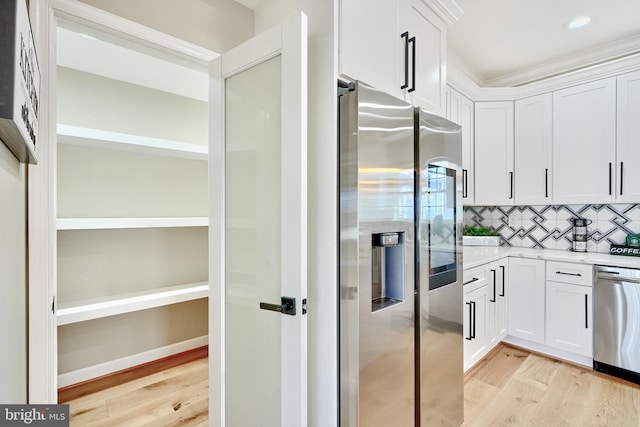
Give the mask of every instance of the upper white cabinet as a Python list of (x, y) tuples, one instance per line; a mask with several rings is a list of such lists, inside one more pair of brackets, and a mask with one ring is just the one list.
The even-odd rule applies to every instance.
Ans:
[(617, 152), (616, 197), (618, 202), (627, 202), (636, 203), (640, 202), (640, 81), (640, 71), (617, 76)]
[(610, 203), (615, 201), (616, 133), (616, 78), (613, 77), (553, 92), (553, 202), (562, 204), (583, 203)]
[(463, 186), (463, 205), (474, 205), (474, 169), (473, 165), (474, 159), (474, 105), (472, 101), (464, 96), (459, 92), (452, 88), (448, 88), (448, 93), (447, 118), (452, 121), (462, 126), (462, 158), (463, 176), (462, 174)]
[(445, 91), (446, 79), (446, 24), (421, 0), (401, 0), (376, 3), (375, 8), (366, 0), (341, 0), (339, 8), (339, 75), (352, 80), (359, 80), (434, 113), (445, 116), (446, 110)]
[(515, 101), (515, 120), (514, 157), (515, 179), (515, 204), (520, 205), (543, 205), (552, 203), (552, 123), (553, 118), (552, 107), (552, 93), (547, 93), (541, 95)]
[(495, 206), (514, 204), (515, 184), (513, 148), (513, 141), (514, 137), (513, 128), (514, 107), (513, 102), (475, 102), (475, 164), (475, 204)]

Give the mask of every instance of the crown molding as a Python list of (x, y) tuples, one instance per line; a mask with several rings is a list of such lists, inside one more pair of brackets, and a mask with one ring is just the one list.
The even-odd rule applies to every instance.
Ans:
[(431, 9), (448, 25), (452, 25), (459, 20), (463, 13), (463, 8), (460, 0), (422, 0), (423, 4), (424, 3)]
[(493, 79), (486, 79), (481, 86), (492, 87), (520, 86), (549, 78), (555, 76), (605, 63), (639, 53), (640, 53), (640, 34), (625, 38), (621, 40), (606, 44), (570, 55), (564, 56), (560, 59), (551, 61), (522, 70), (504, 75)]

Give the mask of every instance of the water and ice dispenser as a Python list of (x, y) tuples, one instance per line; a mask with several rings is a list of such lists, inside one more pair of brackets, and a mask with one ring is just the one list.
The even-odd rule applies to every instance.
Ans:
[(374, 312), (390, 306), (404, 301), (405, 268), (404, 249), (404, 233), (400, 232), (388, 232), (372, 234), (371, 265), (371, 293), (372, 297), (371, 304), (371, 311)]

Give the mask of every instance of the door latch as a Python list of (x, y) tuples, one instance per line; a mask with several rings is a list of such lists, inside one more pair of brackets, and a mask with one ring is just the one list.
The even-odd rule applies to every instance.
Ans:
[(279, 312), (283, 314), (290, 315), (296, 315), (296, 305), (295, 298), (287, 297), (281, 297), (281, 305), (279, 305), (262, 302), (261, 301), (259, 305), (260, 309), (274, 311)]

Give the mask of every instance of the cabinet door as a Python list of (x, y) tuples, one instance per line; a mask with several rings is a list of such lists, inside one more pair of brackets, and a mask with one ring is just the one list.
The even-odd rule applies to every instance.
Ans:
[(460, 106), (460, 121), (459, 123), (462, 127), (462, 141), (463, 193), (463, 205), (473, 205), (475, 200), (474, 195), (475, 188), (474, 183), (474, 138), (474, 105), (472, 101), (462, 95)]
[(616, 78), (609, 78), (553, 92), (553, 204), (604, 203), (614, 202), (615, 180), (616, 110)]
[(546, 281), (546, 345), (590, 357), (591, 357), (593, 344), (592, 333), (592, 287)]
[(487, 345), (486, 338), (487, 325), (486, 324), (488, 297), (488, 286), (482, 286), (464, 295), (464, 332), (465, 336), (464, 355), (464, 369), (466, 370), (476, 363), (480, 358), (484, 356)]
[(495, 270), (496, 284), (496, 296), (494, 328), (493, 334), (494, 334), (496, 343), (502, 340), (507, 335), (508, 325), (508, 306), (507, 302), (508, 284), (508, 260), (505, 259), (492, 263), (490, 268)]
[[(419, 106), (431, 112), (442, 116), (446, 115), (446, 101), (445, 97), (446, 75), (446, 24), (426, 6), (422, 0), (400, 0), (401, 7), (400, 12), (403, 23), (400, 27), (401, 32), (408, 31), (410, 36), (415, 38), (414, 45), (412, 45), (409, 53), (411, 60), (408, 65), (411, 65), (409, 86), (415, 90), (410, 92), (407, 89), (405, 100), (415, 106)], [(412, 53), (415, 47), (415, 54)]]
[(513, 135), (513, 102), (476, 102), (475, 107), (475, 201), (477, 205), (488, 205), (492, 206), (513, 205), (514, 201)]
[(542, 204), (546, 205), (551, 203), (552, 123), (552, 93), (515, 101), (514, 152), (514, 164), (516, 176), (515, 200), (517, 205), (529, 205)]
[(509, 285), (508, 300), (508, 333), (512, 336), (543, 344), (545, 340), (545, 265), (545, 261), (533, 259), (509, 258), (508, 281)]
[(397, 22), (398, 14), (396, 1), (377, 2), (374, 8), (368, 0), (340, 0), (339, 5), (339, 74), (349, 79), (361, 81), (400, 98), (405, 96), (400, 88), (401, 82), (398, 73), (405, 60), (404, 55), (404, 47), (400, 48), (403, 43)]
[(616, 197), (618, 202), (636, 203), (640, 202), (640, 120), (637, 119), (640, 115), (640, 72), (636, 72), (618, 76), (617, 81), (617, 166), (617, 180)]

